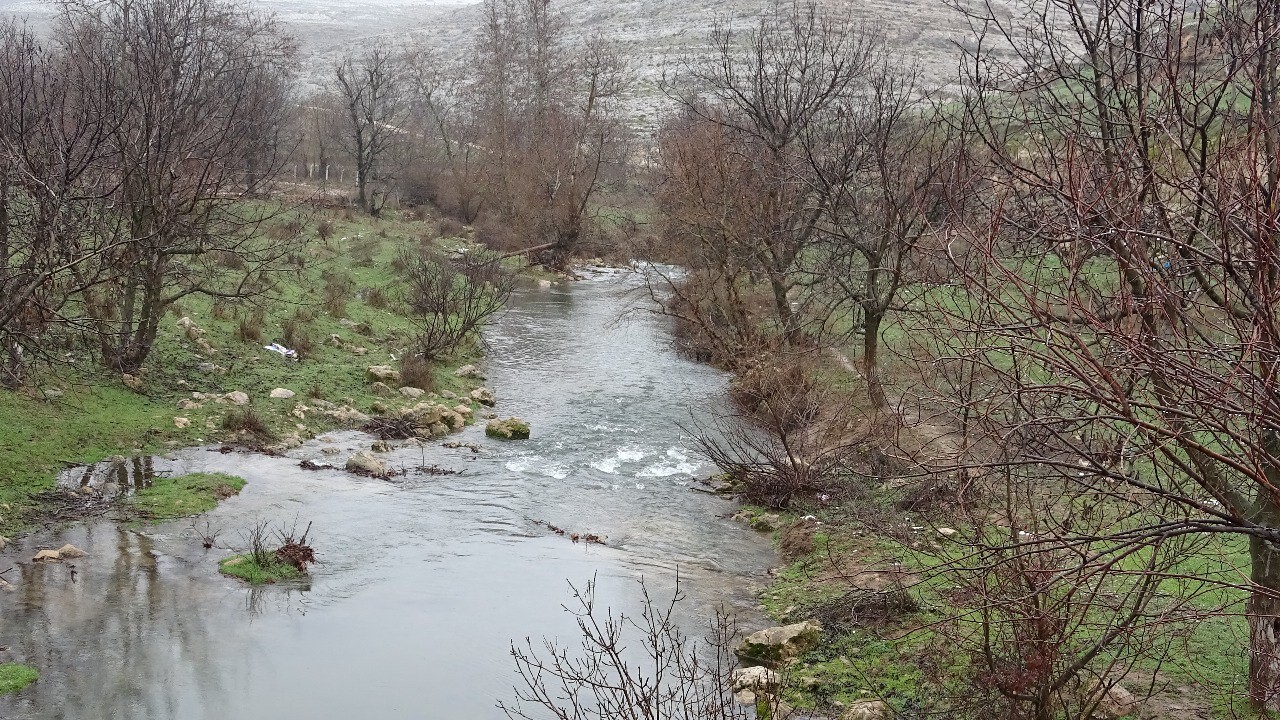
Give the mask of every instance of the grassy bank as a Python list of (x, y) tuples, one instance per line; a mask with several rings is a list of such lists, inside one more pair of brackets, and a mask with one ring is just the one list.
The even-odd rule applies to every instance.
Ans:
[[(177, 303), (163, 319), (155, 347), (134, 388), (127, 387), (120, 376), (103, 371), (87, 351), (69, 354), (65, 365), (44, 370), (18, 392), (0, 390), (0, 536), (21, 533), (37, 518), (36, 496), (53, 488), (58, 471), (70, 465), (91, 463), (116, 455), (163, 452), (176, 447), (239, 439), (243, 423), (225, 421), (231, 411), (261, 421), (256, 443), (297, 442), (339, 424), (321, 411), (327, 402), (369, 414), (413, 402), (369, 383), (365, 371), (370, 365), (395, 365), (406, 349), (413, 330), (402, 301), (396, 261), (401, 251), (431, 245), (449, 251), (468, 244), (469, 230), (449, 228), (450, 236), (439, 237), (436, 221), (391, 217), (373, 219), (340, 211), (286, 212), (261, 229), (267, 236), (303, 242), (286, 271), (274, 274), (275, 288), (250, 302), (190, 296)], [(475, 357), (475, 350), (463, 349), (451, 363), (430, 367), (428, 377), (412, 381), (430, 393), (423, 400), (463, 395), (478, 383), (453, 376), (457, 366)], [(275, 341), (302, 352), (298, 363), (262, 348)], [(156, 492), (151, 497), (159, 512), (185, 511)], [(241, 408), (222, 399), (227, 393), (245, 393), (249, 403)], [(270, 394), (277, 388), (293, 392), (291, 399), (272, 399)]]
[(0, 696), (17, 692), (39, 679), (39, 673), (34, 668), (21, 664), (8, 663), (0, 665)]

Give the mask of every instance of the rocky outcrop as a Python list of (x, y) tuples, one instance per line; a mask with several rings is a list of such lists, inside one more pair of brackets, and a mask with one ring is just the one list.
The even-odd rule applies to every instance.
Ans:
[(370, 451), (361, 451), (354, 454), (346, 461), (345, 468), (348, 472), (375, 477), (385, 478), (390, 476), (390, 470), (386, 463), (376, 457)]
[(744, 668), (737, 668), (732, 671), (730, 679), (733, 693), (736, 701), (745, 705), (755, 705), (757, 701), (765, 697), (776, 695), (781, 687), (781, 677), (776, 671), (759, 666)]
[(1141, 710), (1141, 704), (1135, 695), (1122, 685), (1117, 683), (1107, 689), (1092, 715), (1093, 720), (1113, 720), (1130, 715), (1137, 716)]
[(121, 375), (121, 380), (124, 385), (131, 390), (138, 392), (142, 391), (144, 388), (143, 380), (131, 374), (125, 373)]
[(241, 391), (235, 391), (224, 394), (221, 398), (221, 401), (233, 404), (239, 406), (243, 406), (249, 404), (249, 396), (245, 393)]
[(487, 436), (503, 440), (529, 439), (530, 435), (529, 425), (521, 419), (512, 417), (504, 420), (495, 419), (487, 423), (485, 430)]
[(349, 406), (344, 406), (337, 408), (324, 411), (324, 415), (340, 425), (349, 426), (362, 426), (370, 421), (370, 417), (366, 414), (359, 411)]
[(86, 557), (87, 553), (84, 551), (71, 544), (64, 544), (57, 552), (61, 559), (74, 559)]
[(822, 630), (821, 624), (813, 620), (800, 623), (764, 629), (746, 637), (735, 651), (743, 666), (757, 666), (780, 667), (790, 660), (798, 657), (815, 648), (820, 641)]
[(419, 388), (407, 386), (400, 388), (399, 393), (403, 396), (410, 399), (417, 399), (425, 395), (425, 391)]
[(454, 373), (456, 377), (470, 379), (484, 380), (485, 376), (473, 365), (467, 364), (458, 368)]
[(481, 387), (473, 390), (470, 394), (471, 399), (483, 405), (491, 407), (496, 404), (496, 396), (490, 389)]
[(173, 421), (175, 428), (180, 429), (185, 429), (191, 427), (191, 419), (184, 417), (174, 417)]
[(270, 396), (273, 399), (290, 399), (294, 398), (296, 394), (294, 391), (284, 388), (276, 388), (271, 391)]
[(388, 385), (399, 383), (401, 378), (399, 371), (387, 365), (369, 366), (366, 371), (366, 376), (369, 382), (381, 382)]
[(890, 709), (884, 701), (865, 699), (853, 701), (841, 716), (841, 720), (888, 720), (891, 716)]

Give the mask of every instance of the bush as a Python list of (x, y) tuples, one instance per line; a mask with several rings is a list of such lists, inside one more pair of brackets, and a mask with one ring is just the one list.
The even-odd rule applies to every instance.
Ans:
[(336, 231), (334, 222), (330, 219), (326, 219), (318, 224), (317, 229), (317, 235), (321, 240), (327, 244), (330, 239), (334, 236)]
[(323, 290), (323, 306), (330, 316), (337, 318), (346, 317), (346, 303), (352, 292), (352, 280), (347, 274), (332, 274), (327, 277), (325, 286)]
[(288, 348), (297, 352), (300, 359), (307, 357), (313, 352), (315, 346), (309, 335), (302, 326), (302, 324), (291, 318), (283, 323), (283, 344)]
[(439, 237), (460, 237), (463, 233), (466, 227), (459, 221), (450, 217), (440, 218), (437, 224), (437, 232)]
[(237, 331), (237, 336), (242, 342), (257, 343), (261, 343), (263, 331), (263, 323), (261, 319), (256, 316), (246, 318), (242, 318), (239, 323)]
[(408, 278), (408, 303), (411, 318), (417, 329), (414, 343), (416, 354), (428, 361), (437, 360), (448, 355), (480, 331), (490, 318), (502, 309), (514, 286), (514, 275), (502, 267), (500, 260), (495, 256), (479, 252), (453, 262), (437, 253), (424, 252), (417, 254), (406, 253), (402, 255)]
[(304, 227), (304, 222), (300, 219), (295, 218), (288, 221), (271, 225), (266, 231), (266, 235), (269, 239), (279, 241), (288, 241), (296, 239), (300, 236)]
[(402, 386), (413, 387), (427, 391), (434, 390), (435, 381), (430, 365), (425, 359), (413, 354), (405, 354), (401, 359), (399, 365)]
[(244, 432), (263, 440), (270, 440), (274, 435), (263, 419), (252, 408), (244, 407), (232, 411), (223, 417), (221, 425), (224, 430), (236, 433)]
[(499, 252), (509, 252), (522, 249), (527, 246), (510, 226), (500, 221), (489, 219), (485, 219), (476, 228), (476, 239), (491, 250)]
[(365, 302), (370, 306), (379, 309), (386, 309), (389, 305), (389, 299), (384, 289), (380, 287), (369, 288), (365, 293)]

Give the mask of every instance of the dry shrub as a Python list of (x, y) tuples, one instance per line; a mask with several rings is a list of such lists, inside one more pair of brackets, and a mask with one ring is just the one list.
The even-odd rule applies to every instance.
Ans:
[(430, 252), (414, 253), (404, 252), (402, 256), (407, 268), (408, 286), (406, 299), (416, 331), (414, 342), (416, 353), (426, 360), (435, 360), (446, 356), (475, 336), (493, 316), (502, 310), (515, 284), (515, 276), (504, 268), (497, 256), (480, 252), (453, 260)]
[(230, 320), (231, 316), (231, 312), (227, 304), (216, 301), (212, 304), (211, 311), (211, 316), (215, 319), (222, 321)]
[(366, 303), (370, 306), (379, 309), (386, 309), (389, 305), (389, 298), (384, 289), (380, 287), (374, 287), (367, 290), (364, 295)]
[(425, 359), (413, 354), (405, 354), (401, 359), (399, 368), (402, 386), (419, 388), (425, 391), (430, 391), (434, 389), (435, 381), (430, 365)]
[(738, 374), (730, 385), (730, 395), (733, 401), (749, 415), (767, 418), (770, 423), (779, 425), (783, 430), (795, 430), (813, 422), (821, 409), (820, 385), (814, 380), (811, 364), (799, 358), (779, 357), (759, 361)]
[[(352, 260), (352, 264), (357, 267), (371, 267), (374, 263), (376, 254), (382, 245), (377, 238), (371, 237), (359, 237), (352, 243), (349, 254)], [(379, 234), (385, 235), (385, 231)]]
[(290, 241), (299, 237), (304, 229), (304, 222), (300, 219), (295, 218), (288, 221), (271, 225), (266, 231), (266, 235), (269, 239), (279, 241)]
[(476, 239), (485, 246), (491, 250), (499, 252), (509, 252), (522, 249), (527, 246), (516, 232), (508, 224), (492, 219), (484, 219), (476, 226)]
[(238, 271), (242, 271), (247, 268), (247, 264), (243, 256), (238, 253), (229, 251), (214, 251), (208, 254), (210, 259), (216, 265), (229, 270)]
[(336, 230), (334, 221), (330, 219), (326, 219), (319, 223), (316, 231), (319, 238), (327, 244), (331, 238), (335, 235)]
[(315, 315), (313, 309), (306, 307), (298, 307), (295, 311), (293, 319), (300, 323), (309, 323), (315, 321)]
[(308, 388), (305, 393), (308, 398), (321, 400), (325, 400), (327, 396), (326, 391), (320, 386), (314, 384)]
[(260, 318), (254, 317), (248, 317), (240, 320), (237, 330), (237, 338), (243, 342), (254, 343), (261, 343), (263, 334), (263, 324)]
[(323, 291), (323, 306), (330, 316), (340, 318), (346, 316), (346, 303), (352, 293), (353, 284), (351, 279), (347, 274), (336, 273), (328, 276)]
[(465, 226), (459, 221), (450, 217), (444, 217), (439, 220), (437, 224), (437, 233), (439, 237), (459, 237), (465, 232)]
[(285, 321), (283, 325), (283, 339), (285, 347), (295, 350), (301, 358), (306, 358), (314, 351), (315, 345), (303, 326), (293, 318)]
[(271, 439), (273, 435), (265, 421), (250, 406), (229, 411), (222, 419), (221, 426), (224, 430), (237, 433), (244, 432), (263, 440)]

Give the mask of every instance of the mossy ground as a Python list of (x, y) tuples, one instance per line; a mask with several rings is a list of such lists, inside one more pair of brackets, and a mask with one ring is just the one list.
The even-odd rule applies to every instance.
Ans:
[(34, 682), (39, 678), (38, 670), (25, 665), (13, 663), (0, 664), (0, 696), (17, 692)]
[(219, 571), (224, 574), (241, 579), (253, 585), (273, 584), (278, 582), (296, 579), (302, 577), (304, 573), (291, 565), (272, 559), (266, 562), (258, 562), (251, 553), (245, 553), (227, 558), (219, 562)]
[(131, 506), (145, 517), (152, 519), (166, 519), (199, 514), (213, 509), (220, 500), (239, 493), (247, 483), (244, 479), (231, 475), (219, 473), (195, 473), (174, 477), (156, 477), (151, 480), (151, 484), (135, 493), (130, 499)]
[[(33, 496), (53, 488), (57, 472), (67, 465), (92, 463), (116, 454), (161, 453), (168, 449), (229, 439), (220, 421), (234, 407), (205, 399), (198, 409), (178, 410), (178, 404), (197, 391), (215, 397), (235, 390), (249, 394), (252, 409), (275, 435), (298, 433), (303, 437), (331, 429), (335, 424), (316, 411), (299, 418), (291, 414), (296, 405), (318, 397), (370, 413), (378, 402), (392, 406), (407, 399), (378, 397), (364, 377), (369, 365), (394, 364), (407, 348), (413, 329), (402, 300), (402, 288), (395, 262), (402, 250), (432, 244), (447, 251), (469, 244), (467, 229), (456, 237), (436, 238), (436, 221), (386, 216), (377, 220), (336, 210), (285, 212), (262, 227), (265, 234), (292, 224), (301, 243), (289, 271), (274, 274), (275, 286), (266, 297), (239, 303), (193, 296), (181, 300), (163, 319), (155, 347), (141, 374), (143, 389), (136, 392), (125, 387), (119, 376), (103, 371), (86, 351), (68, 356), (66, 365), (44, 370), (19, 392), (0, 390), (0, 536), (24, 532), (34, 509)], [(463, 348), (451, 362), (432, 367), (436, 392), (465, 393), (474, 383), (453, 376), (455, 367), (476, 357), (476, 348)], [(285, 343), (285, 323), (313, 345), (300, 362), (292, 362), (262, 348), (274, 341)], [(189, 316), (217, 353), (206, 355), (176, 322)], [(261, 340), (245, 340), (237, 336), (241, 321), (255, 316), (261, 320)], [(332, 284), (344, 286), (339, 302), (325, 303), (325, 287)], [(272, 400), (268, 394), (277, 387), (297, 393), (291, 400)], [(328, 343), (332, 334), (341, 337), (343, 348)], [(176, 427), (178, 416), (191, 421), (187, 428)], [(206, 362), (218, 366), (212, 373), (200, 371)], [(352, 352), (357, 346), (367, 349), (362, 356)], [(46, 400), (50, 388), (61, 396)]]

